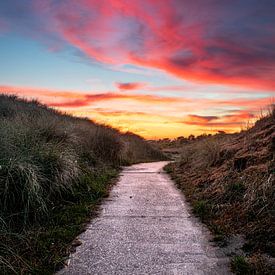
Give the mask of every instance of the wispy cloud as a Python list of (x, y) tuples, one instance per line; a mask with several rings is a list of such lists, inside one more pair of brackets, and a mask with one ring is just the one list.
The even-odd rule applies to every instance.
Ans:
[(0, 3), (1, 16), (15, 31), (27, 34), (52, 46), (53, 44), (73, 47), (82, 53), (89, 59), (115, 66), (126, 64), (138, 65), (162, 70), (184, 79), (201, 82), (226, 84), (273, 90), (275, 89), (275, 39), (275, 6), (273, 1), (240, 1), (234, 5), (226, 0), (216, 1), (209, 1), (206, 6), (204, 0), (195, 1), (181, 0), (162, 0), (158, 1), (148, 0), (133, 1), (119, 0), (83, 0), (67, 3), (60, 1), (16, 1)]
[(183, 121), (183, 123), (187, 124), (196, 125), (203, 125), (207, 124), (212, 121), (215, 120), (219, 119), (218, 118), (217, 116), (208, 116), (192, 115), (187, 115)]
[(227, 128), (229, 129), (233, 127), (233, 128), (240, 127), (249, 121), (254, 119), (256, 118), (255, 114), (251, 113), (247, 111), (238, 111), (230, 115), (216, 116), (210, 116), (190, 115), (186, 116), (182, 122), (183, 123), (189, 125), (203, 126), (207, 128), (208, 127), (221, 127), (226, 129)]
[(131, 90), (135, 90), (143, 88), (147, 85), (146, 83), (134, 82), (128, 82), (124, 83), (118, 82), (114, 84), (116, 85), (116, 87), (120, 90), (124, 91)]
[(124, 101), (126, 100), (131, 101), (135, 101), (143, 103), (159, 103), (168, 104), (166, 103), (190, 102), (190, 99), (170, 97), (163, 97), (155, 95), (131, 94), (115, 92), (110, 92), (100, 93), (92, 92), (90, 93), (78, 91), (68, 91), (45, 89), (41, 88), (25, 87), (18, 87), (3, 85), (2, 87), (0, 84), (0, 92), (7, 94), (16, 94), (22, 96), (41, 99), (46, 103), (51, 106), (56, 107), (70, 107), (75, 108), (84, 106), (88, 106), (95, 102), (100, 102), (114, 100)]

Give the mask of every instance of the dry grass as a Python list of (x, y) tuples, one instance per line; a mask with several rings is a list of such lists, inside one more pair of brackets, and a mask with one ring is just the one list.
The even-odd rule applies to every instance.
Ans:
[[(180, 148), (181, 154), (181, 159), (174, 164), (170, 164), (167, 168), (178, 185), (182, 189), (193, 206), (195, 213), (199, 215), (205, 223), (207, 223), (214, 233), (229, 236), (233, 234), (240, 234), (246, 236), (246, 243), (248, 261), (257, 269), (266, 270), (269, 260), (264, 260), (275, 256), (275, 148), (275, 119), (274, 110), (255, 123), (254, 127), (239, 134), (229, 135), (218, 135), (187, 143)], [(261, 259), (261, 264), (256, 263), (254, 259)], [(259, 257), (255, 257), (256, 253)]]
[(180, 159), (179, 161), (180, 165), (187, 164), (191, 164), (189, 165), (195, 164), (198, 168), (202, 169), (206, 169), (210, 167), (215, 166), (220, 160), (220, 155), (222, 143), (224, 143), (228, 137), (221, 135), (222, 136), (217, 135), (212, 137), (207, 137), (204, 139), (197, 141), (193, 141), (183, 146), (179, 151), (180, 155)]

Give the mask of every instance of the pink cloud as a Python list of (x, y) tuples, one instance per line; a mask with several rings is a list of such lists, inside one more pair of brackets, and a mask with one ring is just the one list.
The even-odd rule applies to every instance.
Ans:
[(195, 100), (184, 97), (175, 97), (152, 95), (148, 95), (129, 93), (131, 94), (108, 91), (99, 93), (92, 91), (89, 93), (81, 91), (77, 91), (57, 90), (44, 88), (4, 85), (0, 85), (0, 93), (9, 94), (15, 94), (29, 98), (37, 98), (50, 105), (61, 107), (63, 103), (65, 107), (70, 105), (75, 106), (86, 106), (94, 102), (113, 100), (129, 100), (147, 103), (159, 103), (166, 104), (171, 103), (176, 108), (180, 103), (180, 108), (187, 107), (198, 110), (205, 109), (203, 110), (219, 107), (241, 108), (245, 110), (256, 112), (264, 108), (268, 105), (272, 104), (272, 100), (270, 97), (250, 99), (252, 98), (241, 98), (224, 100), (220, 99), (207, 99), (203, 98)]
[[(16, 0), (2, 4), (4, 13), (0, 14), (5, 22), (9, 22), (16, 31), (31, 34), (34, 38), (43, 41), (53, 49), (62, 49), (61, 45), (74, 47), (88, 58), (100, 62), (115, 65), (126, 64), (139, 65), (162, 70), (181, 78), (204, 83), (216, 83), (243, 86), (258, 89), (275, 90), (275, 16), (275, 7), (271, 1), (239, 1), (233, 5), (228, 0), (210, 1), (206, 4), (204, 0), (193, 1), (183, 0), (142, 0), (138, 1), (118, 0), (81, 0), (68, 3), (61, 1), (32, 1), (28, 4)], [(16, 14), (14, 6), (27, 15), (24, 19)]]
[(145, 87), (146, 85), (145, 83), (135, 82), (124, 83), (118, 82), (119, 83), (115, 83), (116, 87), (120, 90), (135, 90), (140, 89)]
[(134, 101), (144, 103), (161, 103), (165, 104), (170, 103), (176, 103), (180, 102), (182, 103), (186, 103), (190, 102), (190, 99), (184, 98), (165, 97), (154, 95), (130, 94), (114, 92), (97, 93), (93, 92), (89, 93), (78, 91), (70, 91), (54, 90), (42, 88), (24, 87), (19, 87), (4, 85), (0, 86), (0, 93), (9, 94), (14, 94), (29, 98), (37, 98), (41, 100), (45, 103), (53, 107), (75, 108), (80, 107), (88, 106), (96, 102), (102, 102), (112, 100), (119, 100), (122, 102), (123, 100)]
[[(270, 38), (275, 36), (275, 21), (271, 19), (270, 23), (274, 29), (264, 25), (262, 31), (254, 17), (250, 15), (256, 8), (269, 8), (260, 4), (241, 6), (228, 6), (224, 0), (217, 4), (210, 3), (203, 9), (199, 9), (203, 2), (192, 3), (188, 1), (148, 1), (132, 2), (120, 0), (102, 1), (91, 1), (80, 1), (72, 7), (61, 5), (55, 6), (54, 18), (58, 23), (59, 27), (58, 32), (68, 42), (82, 51), (88, 56), (101, 62), (112, 63), (128, 63), (161, 69), (182, 78), (201, 82), (229, 84), (246, 86), (256, 88), (275, 89), (275, 54), (274, 50), (275, 42)], [(239, 23), (238, 29), (232, 29)], [(242, 27), (245, 21), (246, 30)], [(90, 36), (96, 38), (91, 40)]]

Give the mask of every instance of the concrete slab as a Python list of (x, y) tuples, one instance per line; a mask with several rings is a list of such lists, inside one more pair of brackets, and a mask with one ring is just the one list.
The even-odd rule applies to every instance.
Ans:
[(118, 184), (112, 190), (109, 198), (102, 204), (99, 216), (93, 220), (84, 233), (79, 236), (82, 243), (71, 256), (69, 265), (57, 274), (164, 274), (230, 274), (228, 267), (228, 259), (222, 254), (220, 250), (209, 242), (210, 234), (206, 228), (192, 215), (182, 195), (162, 169), (166, 162), (154, 162), (134, 165), (130, 167), (126, 167), (121, 174)]

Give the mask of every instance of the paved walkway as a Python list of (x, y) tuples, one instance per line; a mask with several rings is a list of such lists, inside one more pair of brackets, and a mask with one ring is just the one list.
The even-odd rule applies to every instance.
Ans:
[(87, 230), (78, 238), (83, 242), (72, 255), (68, 266), (59, 272), (59, 274), (76, 274), (80, 275), (91, 274), (194, 274), (230, 274), (227, 268), (228, 259), (222, 256), (218, 249), (209, 242), (209, 233), (190, 213), (181, 192), (175, 188), (174, 184), (161, 169), (167, 162), (157, 162), (133, 165), (124, 169), (118, 183), (111, 192), (110, 196), (103, 204), (99, 216), (92, 221)]

